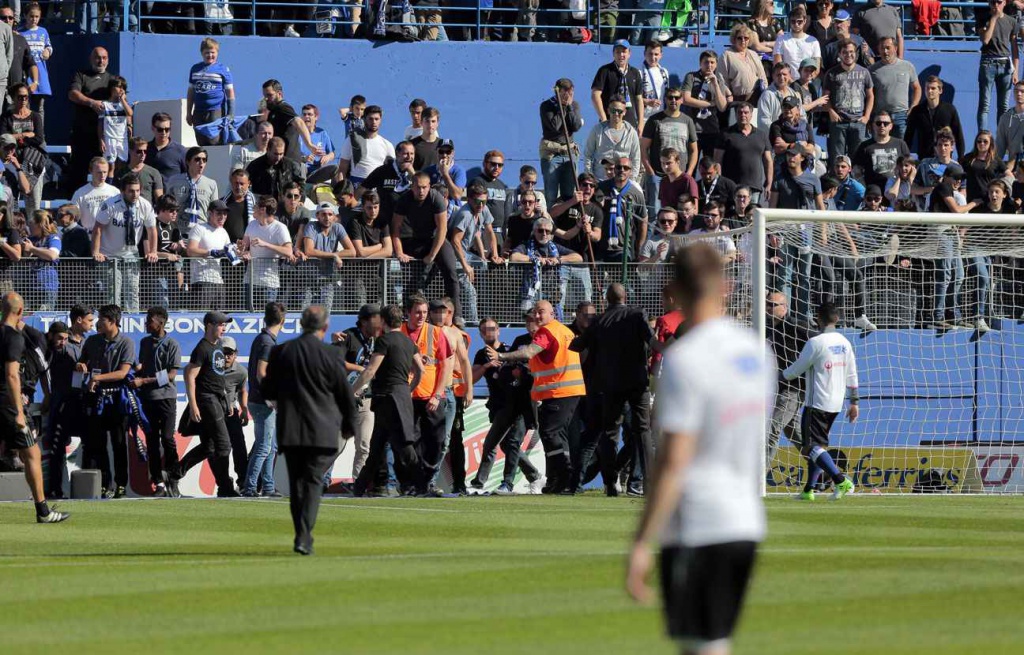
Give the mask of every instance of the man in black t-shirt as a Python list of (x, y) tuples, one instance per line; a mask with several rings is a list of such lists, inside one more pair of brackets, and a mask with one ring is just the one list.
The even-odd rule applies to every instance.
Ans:
[(227, 391), (225, 376), (227, 370), (225, 353), (220, 342), (227, 325), (234, 320), (221, 311), (210, 311), (204, 315), (204, 337), (194, 349), (184, 372), (186, 394), (188, 401), (187, 415), (193, 426), (199, 426), (200, 445), (188, 452), (181, 460), (180, 472), (183, 477), (190, 468), (206, 459), (210, 459), (210, 466), (216, 480), (218, 497), (237, 497), (241, 494), (234, 489), (229, 473), (229, 461), (231, 445), (225, 421), (228, 412)]
[[(86, 394), (83, 401), (86, 410), (88, 429), (84, 447), (85, 468), (97, 468), (101, 471), (104, 498), (119, 498), (125, 495), (128, 482), (128, 463), (125, 418), (113, 403), (100, 403), (101, 397), (117, 393), (135, 360), (135, 346), (132, 340), (122, 334), (120, 329), (121, 309), (116, 305), (105, 305), (98, 310), (97, 333), (85, 340), (76, 370), (86, 375)], [(114, 461), (114, 473), (112, 482), (109, 458), (107, 454), (108, 440), (113, 451)], [(116, 490), (112, 483), (116, 481)]]
[(455, 306), (454, 314), (456, 318), (462, 317), (457, 276), (457, 261), (453, 247), (447, 239), (447, 205), (442, 195), (431, 188), (429, 174), (419, 172), (413, 178), (411, 189), (400, 198), (396, 205), (392, 220), (391, 235), (395, 255), (403, 265), (417, 259), (422, 262), (422, 275), (410, 275), (416, 289), (426, 289), (435, 272), (435, 266), (443, 277), (445, 295), (453, 299)]
[[(555, 223), (555, 243), (579, 253), (585, 262), (594, 261), (594, 252), (601, 240), (604, 221), (604, 210), (595, 198), (598, 183), (595, 176), (584, 172), (578, 178), (578, 188), (576, 194), (561, 199), (550, 207), (549, 212)], [(561, 280), (562, 288), (561, 293), (564, 298), (568, 289), (568, 280), (574, 280), (582, 286), (582, 298), (588, 301), (592, 300), (592, 283), (589, 267), (582, 265), (564, 267)]]
[(629, 66), (630, 50), (628, 41), (621, 39), (614, 42), (613, 49), (613, 61), (600, 67), (597, 72), (591, 86), (591, 100), (600, 122), (607, 121), (607, 109), (613, 97), (620, 97), (626, 105), (626, 119), (641, 135), (643, 131), (643, 101), (644, 85), (641, 73), (637, 68)]
[(419, 436), (415, 426), (411, 390), (417, 386), (424, 369), (417, 346), (402, 330), (404, 314), (399, 305), (386, 305), (382, 311), (384, 333), (375, 339), (373, 353), (368, 363), (353, 385), (353, 391), (359, 400), (366, 385), (371, 382), (371, 407), (375, 417), (368, 456), (354, 483), (353, 492), (355, 496), (364, 496), (383, 463), (385, 445), (390, 444), (396, 459), (396, 472), (405, 488), (425, 487), (428, 480), (423, 479), (423, 469), (416, 448)]
[(0, 326), (0, 361), (4, 367), (0, 377), (0, 444), (6, 450), (16, 451), (25, 465), (25, 476), (35, 503), (37, 523), (56, 523), (66, 520), (69, 515), (50, 508), (45, 499), (40, 450), (30, 429), (25, 410), (26, 401), (21, 386), (21, 369), (26, 347), (24, 337), (17, 327), (22, 321), (24, 306), (21, 296), (14, 292), (7, 292), (0, 304), (2, 319)]
[[(500, 353), (514, 350), (523, 345), (531, 343), (529, 334), (519, 337), (511, 348), (500, 341), (500, 327), (494, 318), (486, 318), (481, 321), (479, 329), (485, 345), (475, 355), (472, 369), (474, 383), (484, 378), (488, 388), (487, 406), (490, 426), (483, 445), (477, 474), (468, 487), (470, 494), (483, 493), (500, 444), (505, 457), (505, 463), (502, 482), (495, 491), (496, 495), (512, 495), (516, 469), (521, 469), (530, 484), (531, 493), (538, 492), (543, 485), (542, 475), (519, 449), (526, 430), (526, 414), (532, 405), (529, 395), (532, 379), (524, 362), (493, 362), (489, 360), (487, 346)], [(534, 318), (534, 332), (537, 325)]]
[(263, 83), (262, 92), (268, 112), (267, 120), (274, 128), (274, 134), (284, 139), (286, 143), (285, 157), (295, 161), (301, 161), (303, 157), (299, 143), (300, 138), (312, 154), (319, 157), (324, 154), (322, 147), (313, 143), (307, 126), (291, 105), (284, 101), (283, 89), (281, 83), (275, 79), (270, 79)]
[(381, 219), (388, 222), (392, 220), (395, 205), (402, 194), (406, 192), (411, 187), (412, 177), (416, 171), (414, 167), (415, 150), (409, 141), (401, 141), (395, 148), (396, 158), (387, 157), (382, 165), (373, 170), (360, 184), (358, 191), (360, 198), (367, 190), (376, 190), (380, 197)]
[(438, 136), (439, 110), (433, 107), (423, 109), (421, 122), (423, 130), (422, 134), (411, 139), (411, 143), (415, 150), (415, 170), (419, 171), (431, 166), (437, 165), (439, 158), (437, 150), (442, 140)]
[[(351, 384), (355, 382), (361, 372), (368, 366), (375, 349), (376, 340), (382, 335), (382, 319), (380, 306), (373, 304), (362, 305), (359, 311), (357, 325), (333, 336), (334, 343), (341, 350), (348, 379)], [(352, 470), (352, 478), (357, 478), (369, 455), (370, 443), (374, 427), (374, 418), (369, 397), (363, 396), (356, 400), (356, 413), (353, 419), (355, 434), (355, 451)]]

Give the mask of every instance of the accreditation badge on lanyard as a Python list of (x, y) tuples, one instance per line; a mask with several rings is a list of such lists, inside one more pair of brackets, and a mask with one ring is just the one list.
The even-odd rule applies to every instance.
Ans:
[(632, 108), (632, 100), (629, 93), (628, 86), (628, 78), (629, 68), (627, 67), (626, 73), (619, 73), (619, 94), (623, 97), (627, 108)]

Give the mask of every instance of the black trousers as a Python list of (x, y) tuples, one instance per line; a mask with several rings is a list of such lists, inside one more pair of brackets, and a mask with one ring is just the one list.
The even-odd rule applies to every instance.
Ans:
[(313, 544), (312, 532), (314, 528), (323, 491), (323, 477), (329, 467), (333, 465), (338, 453), (336, 449), (308, 447), (292, 447), (282, 449), (286, 462), (289, 479), (290, 495), (289, 500), (295, 535), (295, 544), (309, 546)]
[(182, 476), (195, 465), (208, 459), (218, 487), (218, 492), (232, 489), (232, 483), (229, 472), (230, 439), (225, 422), (226, 410), (226, 399), (208, 395), (198, 395), (196, 400), (201, 414), (200, 445), (186, 453), (180, 463), (180, 472)]
[(606, 486), (614, 484), (618, 474), (616, 463), (618, 438), (624, 415), (624, 406), (628, 405), (629, 417), (629, 428), (623, 430), (624, 440), (623, 450), (638, 458), (641, 475), (646, 478), (648, 464), (653, 462), (653, 445), (650, 426), (651, 410), (651, 400), (649, 390), (644, 388), (635, 390), (597, 394), (594, 400), (595, 411), (601, 411), (600, 436), (598, 444), (602, 475)]
[(165, 473), (167, 479), (174, 480), (180, 479), (179, 460), (175, 438), (176, 420), (176, 406), (177, 402), (175, 398), (143, 400), (142, 407), (150, 423), (150, 429), (145, 433), (148, 453), (148, 463), (151, 481), (155, 484), (164, 483)]
[(541, 401), (538, 411), (538, 427), (545, 452), (546, 472), (550, 489), (554, 491), (560, 491), (568, 485), (573, 476), (571, 455), (568, 442), (569, 425), (580, 398), (581, 397), (554, 398)]
[[(83, 409), (82, 395), (77, 392), (56, 392), (52, 395), (46, 440), (47, 451), (49, 455), (48, 464), (48, 473), (46, 481), (46, 494), (58, 496), (63, 493), (63, 485), (68, 476), (67, 471), (67, 448), (72, 436), (82, 436), (87, 434), (87, 424)], [(84, 456), (85, 443), (83, 439), (83, 458)]]
[(446, 400), (442, 397), (437, 409), (431, 412), (427, 408), (428, 401), (413, 398), (412, 402), (414, 423), (415, 429), (419, 436), (417, 444), (417, 451), (423, 468), (424, 482), (430, 482), (440, 467), (444, 451), (445, 433), (445, 406)]
[(248, 463), (248, 452), (246, 446), (241, 415), (229, 415), (225, 417), (225, 422), (229, 437), (232, 458), (236, 479), (243, 482), (246, 478)]
[(475, 486), (483, 486), (489, 477), (499, 444), (505, 456), (503, 475), (503, 484), (513, 485), (517, 468), (522, 470), (528, 481), (533, 482), (541, 477), (539, 470), (525, 457), (521, 456), (520, 447), (526, 431), (524, 415), (513, 403), (509, 403), (490, 413), (490, 427), (484, 441), (479, 469), (473, 482)]
[[(87, 421), (88, 429), (84, 446), (85, 468), (95, 468), (100, 469), (103, 489), (113, 489), (112, 483), (119, 487), (128, 487), (128, 464), (125, 417), (109, 409), (106, 414), (89, 416)], [(107, 451), (108, 441), (113, 452), (114, 471), (111, 475), (110, 460)], [(95, 402), (87, 398), (87, 403)]]
[(455, 396), (456, 412), (449, 441), (448, 457), (451, 472), (453, 489), (466, 489), (466, 461), (463, 437), (464, 433), (464, 413), (465, 407), (464, 398)]
[(395, 459), (395, 472), (403, 489), (424, 486), (423, 469), (416, 446), (419, 438), (416, 428), (412, 401), (408, 387), (393, 390), (390, 394), (377, 396), (372, 399), (371, 408), (374, 414), (374, 428), (371, 436), (370, 449), (365, 463), (356, 480), (356, 489), (365, 489), (374, 484), (382, 467), (386, 470), (386, 447), (390, 443)]
[[(424, 267), (422, 275), (416, 275), (413, 280), (414, 288), (425, 291), (433, 277), (438, 271), (442, 276), (445, 295), (451, 299), (454, 305), (454, 318), (462, 317), (462, 312), (457, 274), (458, 263), (454, 250), (450, 242), (445, 241), (440, 250), (432, 266)], [(432, 245), (432, 240), (404, 240), (403, 245), (403, 253), (420, 260), (428, 255)]]

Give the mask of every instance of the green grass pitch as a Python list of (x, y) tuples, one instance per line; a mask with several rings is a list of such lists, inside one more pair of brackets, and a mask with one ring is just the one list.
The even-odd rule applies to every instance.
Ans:
[[(671, 654), (657, 609), (632, 605), (622, 589), (624, 553), (641, 504), (637, 500), (583, 496), (410, 500), (325, 500), (316, 531), (316, 557), (294, 556), (286, 501), (114, 501), (64, 504), (74, 515), (62, 526), (36, 526), (29, 503), (0, 504), (0, 651), (5, 655), (28, 653), (180, 653), (292, 653), (532, 655)], [(874, 497), (808, 505), (781, 498), (768, 499), (770, 537), (763, 547), (735, 644), (735, 653), (791, 655), (829, 653), (1024, 654), (1024, 500), (1013, 497)]]

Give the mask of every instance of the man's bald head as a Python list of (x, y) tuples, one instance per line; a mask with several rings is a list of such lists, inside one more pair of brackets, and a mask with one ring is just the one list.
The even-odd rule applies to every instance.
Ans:
[(0, 305), (0, 313), (4, 316), (20, 316), (24, 308), (24, 302), (22, 297), (17, 292), (11, 291), (5, 294)]
[(609, 287), (606, 293), (606, 298), (609, 305), (618, 305), (625, 304), (627, 295), (625, 287), (619, 283), (612, 283)]
[(772, 292), (767, 297), (767, 310), (770, 315), (779, 320), (784, 319), (788, 311), (788, 301), (785, 295), (780, 292)]
[(551, 303), (545, 300), (540, 300), (535, 304), (533, 309), (539, 325), (543, 326), (554, 320), (554, 309)]
[(300, 326), (305, 333), (317, 333), (326, 331), (329, 324), (329, 317), (326, 310), (323, 306), (313, 305), (304, 310), (300, 319)]
[(96, 74), (105, 72), (109, 64), (109, 55), (106, 49), (102, 47), (95, 47), (90, 54), (90, 61)]

